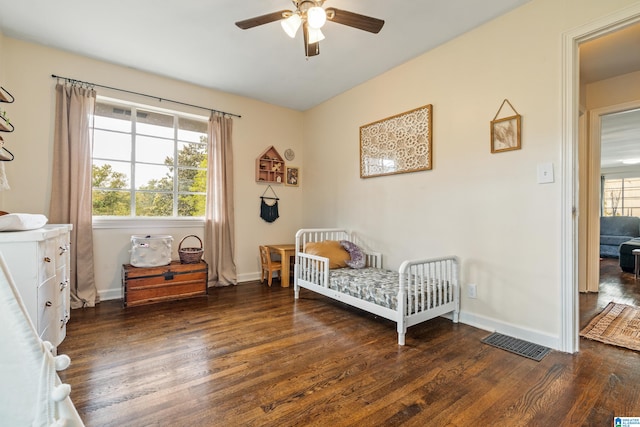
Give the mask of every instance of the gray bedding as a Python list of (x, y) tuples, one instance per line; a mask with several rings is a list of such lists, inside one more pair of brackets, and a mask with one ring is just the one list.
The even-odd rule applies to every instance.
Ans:
[[(393, 310), (397, 310), (397, 296), (399, 288), (399, 273), (395, 271), (368, 267), (360, 269), (344, 268), (330, 270), (329, 279), (329, 287), (334, 290)], [(423, 293), (419, 290), (410, 295), (410, 312), (416, 311), (413, 307), (418, 304), (420, 311), (440, 305), (440, 303), (434, 304), (435, 301), (449, 302), (448, 291), (450, 287), (449, 283), (442, 284), (437, 281), (426, 285)]]

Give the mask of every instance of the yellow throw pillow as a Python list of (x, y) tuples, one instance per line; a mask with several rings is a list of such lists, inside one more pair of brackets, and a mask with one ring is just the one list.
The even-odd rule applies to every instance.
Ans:
[(310, 242), (305, 245), (304, 252), (310, 254), (327, 258), (329, 259), (329, 268), (332, 269), (347, 267), (346, 261), (350, 260), (350, 255), (341, 245), (339, 241), (329, 240), (319, 242)]

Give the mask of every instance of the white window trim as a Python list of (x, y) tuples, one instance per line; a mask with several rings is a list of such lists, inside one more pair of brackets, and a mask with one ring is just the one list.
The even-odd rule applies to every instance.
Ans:
[(92, 222), (93, 229), (138, 229), (136, 230), (163, 228), (203, 228), (205, 224), (205, 218), (201, 217), (193, 218), (170, 218), (166, 217), (160, 218), (132, 217), (112, 217), (94, 216)]
[(136, 102), (129, 101), (121, 99), (97, 95), (96, 100), (98, 102), (103, 102), (124, 105), (137, 108), (138, 109), (144, 109), (160, 113), (163, 113), (173, 115), (178, 114), (186, 118), (190, 118), (195, 120), (208, 121), (210, 117), (201, 115), (195, 114), (173, 109), (168, 109), (147, 104)]
[[(92, 216), (92, 229), (137, 229), (170, 228), (195, 228), (200, 227), (204, 228), (205, 222), (205, 217), (196, 217), (192, 218), (186, 217), (122, 217)], [(97, 95), (96, 102), (102, 102), (111, 103), (145, 109), (152, 111), (174, 115), (178, 114), (183, 117), (190, 118), (195, 120), (208, 121), (209, 117), (177, 110), (167, 109), (142, 103), (129, 101), (121, 99)]]

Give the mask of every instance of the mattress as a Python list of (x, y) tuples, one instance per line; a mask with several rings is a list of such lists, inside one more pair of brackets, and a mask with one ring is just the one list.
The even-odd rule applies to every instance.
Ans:
[[(330, 270), (329, 279), (329, 288), (334, 290), (396, 311), (398, 303), (397, 299), (399, 286), (399, 273), (395, 271), (368, 267), (360, 269), (344, 268)], [(413, 314), (416, 303), (421, 311), (452, 301), (454, 297), (448, 298), (450, 286), (449, 282), (442, 282), (435, 280), (425, 285), (424, 292), (410, 293), (408, 304)]]

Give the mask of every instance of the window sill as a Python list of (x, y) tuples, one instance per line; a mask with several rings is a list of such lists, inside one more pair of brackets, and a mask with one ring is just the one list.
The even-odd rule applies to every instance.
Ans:
[(94, 217), (92, 221), (92, 229), (129, 229), (162, 228), (193, 228), (204, 227), (205, 223), (205, 219), (201, 217), (199, 218), (114, 218)]

